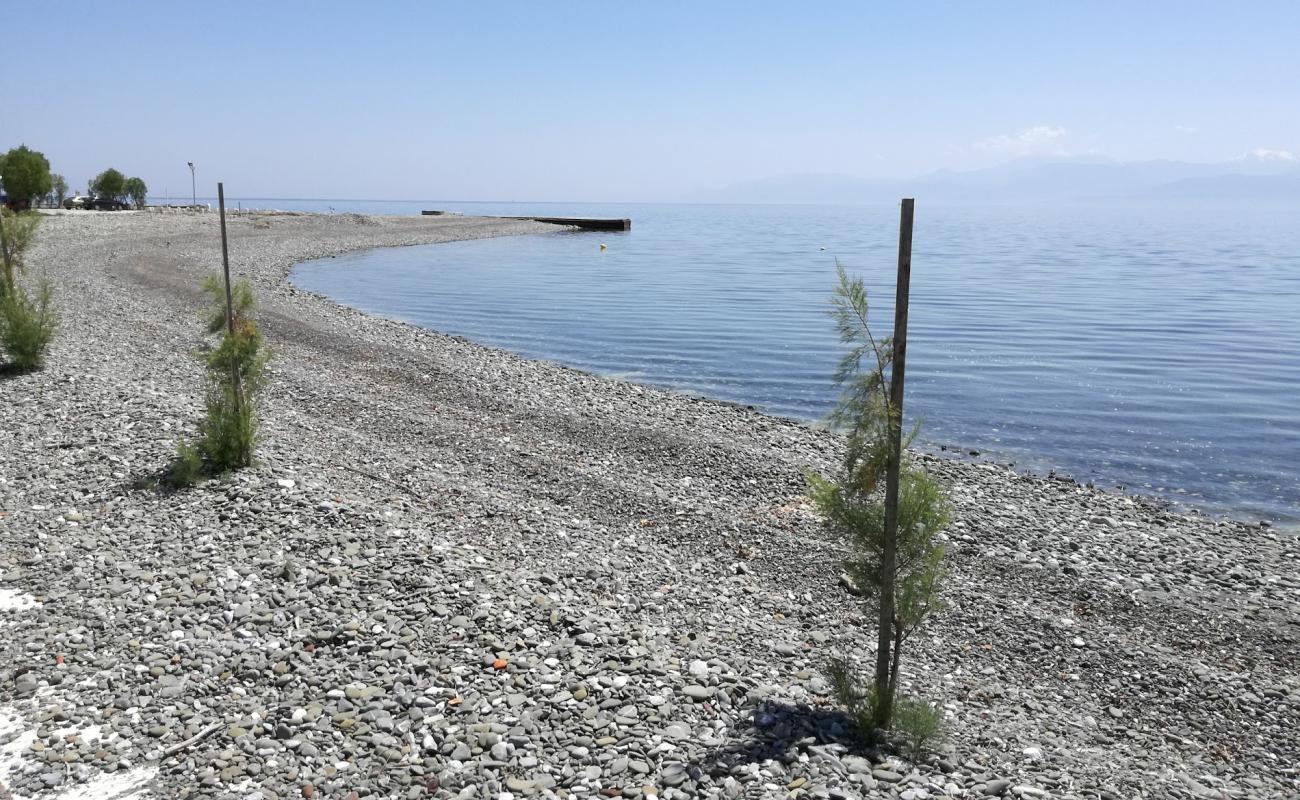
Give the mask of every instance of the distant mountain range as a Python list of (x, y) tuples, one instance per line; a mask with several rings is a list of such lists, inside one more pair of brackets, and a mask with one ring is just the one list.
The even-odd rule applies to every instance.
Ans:
[(1252, 202), (1300, 206), (1300, 159), (1272, 153), (1265, 157), (1253, 155), (1215, 165), (1162, 160), (1126, 163), (1090, 158), (1015, 161), (998, 167), (964, 172), (942, 170), (912, 179), (873, 179), (831, 174), (782, 175), (737, 183), (717, 189), (696, 191), (684, 198), (689, 202), (754, 203), (867, 204), (893, 202), (906, 195), (924, 199), (926, 203), (955, 204), (987, 203), (1006, 204), (1033, 203), (1090, 203), (1114, 201), (1156, 201), (1170, 203)]

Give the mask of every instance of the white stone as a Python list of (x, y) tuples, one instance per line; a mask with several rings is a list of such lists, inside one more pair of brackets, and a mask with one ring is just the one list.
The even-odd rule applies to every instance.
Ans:
[(35, 598), (25, 593), (10, 589), (0, 588), (0, 611), (24, 611), (35, 607), (36, 603)]

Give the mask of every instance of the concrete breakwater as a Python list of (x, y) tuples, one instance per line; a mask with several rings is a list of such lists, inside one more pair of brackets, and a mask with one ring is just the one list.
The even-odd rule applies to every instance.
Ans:
[(233, 269), (255, 281), (273, 361), (260, 467), (181, 493), (146, 487), (200, 414), (200, 367), (187, 354), (197, 343), (198, 280), (219, 264), (216, 215), (62, 215), (45, 220), (31, 264), (56, 284), (64, 323), (45, 372), (0, 381), (0, 711), (4, 759), (0, 783), (16, 796), (75, 791), (107, 774), (127, 776), (145, 791), (196, 796), (409, 796), (850, 797), (865, 796), (1276, 797), (1296, 794), (1300, 715), (1300, 547), (1292, 534), (1174, 513), (1144, 501), (989, 466), (928, 459), (954, 495), (951, 607), (910, 651), (907, 689), (944, 707), (950, 732), (939, 756), (919, 765), (857, 746), (834, 711), (822, 667), (835, 654), (869, 664), (872, 642), (860, 606), (837, 585), (842, 547), (825, 535), (803, 499), (803, 470), (832, 468), (841, 443), (828, 433), (739, 408), (590, 375), (346, 309), (285, 282), (293, 263), (353, 249), (554, 230), (536, 223), (484, 219), (243, 215), (231, 221)]
[[(631, 220), (626, 218), (557, 217), (543, 216), (508, 216), (510, 217), (495, 217), (501, 219), (539, 222), (576, 228), (584, 230), (620, 231), (631, 230)], [(459, 212), (448, 212), (440, 210), (425, 209), (421, 212), (423, 216), (459, 215)]]

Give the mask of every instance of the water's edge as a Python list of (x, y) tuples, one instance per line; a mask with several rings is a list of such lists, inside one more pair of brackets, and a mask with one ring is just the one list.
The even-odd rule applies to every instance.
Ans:
[[(1025, 466), (1023, 457), (985, 447), (978, 449), (926, 438), (923, 430), (913, 450), (946, 460), (961, 463), (980, 463), (1004, 467), (1021, 476), (1043, 479), (1066, 479), (1087, 487), (1148, 502), (1155, 502), (1173, 512), (1227, 520), (1300, 535), (1300, 520), (1262, 520), (1226, 506), (1200, 505), (1161, 493), (1144, 491), (1139, 487), (1081, 479), (1067, 471), (1050, 465), (1042, 458), (1042, 466)], [(330, 257), (293, 263), (284, 273), (281, 280), (298, 292), (310, 295), (343, 309), (429, 332), (491, 351), (507, 353), (513, 357), (569, 370), (613, 383), (644, 387), (786, 421), (813, 430), (827, 430), (823, 421), (772, 412), (760, 405), (720, 398), (662, 383), (632, 380), (623, 375), (605, 373), (556, 359), (527, 354), (469, 336), (344, 302), (328, 294), (301, 286), (294, 278), (301, 268), (308, 265), (327, 265), (334, 257)], [(432, 245), (406, 245), (390, 247), (365, 247), (347, 250), (351, 254), (367, 254), (416, 247), (442, 247), (446, 244)], [(569, 231), (558, 230), (553, 233), (524, 235), (520, 237), (564, 235)]]

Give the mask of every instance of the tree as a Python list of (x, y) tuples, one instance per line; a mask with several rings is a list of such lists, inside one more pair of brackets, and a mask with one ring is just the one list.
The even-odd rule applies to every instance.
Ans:
[(120, 200), (126, 196), (126, 178), (122, 173), (112, 167), (98, 174), (91, 182), (89, 188), (92, 194), (116, 200)]
[[(923, 469), (903, 453), (900, 458), (894, 569), (886, 572), (886, 510), (880, 491), (890, 457), (889, 439), (893, 428), (903, 423), (890, 398), (888, 377), (893, 359), (891, 338), (876, 339), (867, 324), (868, 301), (861, 279), (851, 279), (837, 263), (839, 282), (831, 309), (842, 342), (852, 347), (839, 363), (834, 379), (843, 392), (830, 421), (847, 434), (846, 451), (837, 480), (810, 474), (810, 496), (829, 528), (848, 539), (854, 555), (845, 565), (849, 577), (868, 599), (894, 611), (887, 623), (881, 619), (882, 639), (891, 645), (887, 659), (880, 660), (869, 693), (854, 688), (842, 663), (832, 664), (832, 677), (842, 700), (869, 730), (893, 728), (898, 673), (903, 645), (929, 614), (943, 607), (939, 589), (944, 573), (944, 548), (938, 537), (950, 520), (950, 507), (940, 488)], [(909, 717), (929, 708), (910, 700), (904, 704)], [(915, 427), (905, 440), (910, 444), (919, 429)]]
[(141, 178), (135, 177), (131, 177), (125, 181), (124, 188), (124, 193), (130, 198), (133, 205), (138, 209), (144, 209), (147, 195), (147, 186)]
[(13, 202), (17, 205), (26, 206), (33, 200), (44, 196), (50, 192), (52, 184), (48, 160), (43, 154), (21, 145), (8, 151), (0, 162), (0, 181)]
[(61, 206), (68, 193), (68, 185), (65, 179), (62, 175), (56, 174), (52, 176), (52, 192), (55, 205)]

